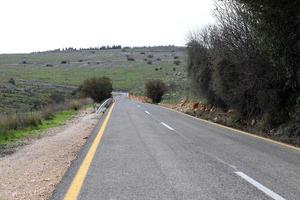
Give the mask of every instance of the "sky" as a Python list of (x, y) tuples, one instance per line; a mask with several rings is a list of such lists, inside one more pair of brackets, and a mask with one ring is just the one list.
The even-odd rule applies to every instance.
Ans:
[(195, 31), (208, 24), (213, 23), (213, 18), (211, 14), (213, 6), (213, 0), (0, 0), (0, 53), (23, 53), (69, 47), (81, 48), (92, 47), (107, 45), (138, 46), (173, 45), (181, 46), (185, 45), (187, 36), (191, 31)]

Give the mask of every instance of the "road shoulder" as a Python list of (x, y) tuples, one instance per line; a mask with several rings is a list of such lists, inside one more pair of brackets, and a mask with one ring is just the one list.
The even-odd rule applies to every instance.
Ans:
[(34, 140), (27, 145), (19, 149), (16, 153), (0, 158), (0, 199), (33, 199), (49, 199), (56, 186), (60, 181), (81, 148), (86, 142), (87, 138), (93, 130), (99, 119), (96, 114), (92, 113), (92, 109), (88, 109), (86, 110), (82, 110), (79, 115), (67, 122), (64, 126), (50, 129), (40, 138)]

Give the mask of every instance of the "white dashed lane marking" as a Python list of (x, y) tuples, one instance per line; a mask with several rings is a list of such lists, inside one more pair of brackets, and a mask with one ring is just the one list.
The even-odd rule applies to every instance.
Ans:
[(174, 129), (170, 126), (163, 122), (160, 123), (170, 130), (174, 131), (176, 129)]
[(266, 187), (250, 177), (242, 172), (238, 171), (234, 173), (236, 174), (254, 186), (258, 189), (265, 193), (267, 195), (275, 200), (284, 200), (286, 199), (282, 197)]

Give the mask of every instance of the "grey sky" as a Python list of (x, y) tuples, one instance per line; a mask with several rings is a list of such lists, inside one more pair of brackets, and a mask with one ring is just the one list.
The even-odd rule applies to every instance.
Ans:
[(0, 19), (1, 23), (0, 52), (4, 53), (40, 51), (50, 49), (68, 47), (85, 47), (107, 45), (120, 44), (123, 46), (166, 45), (170, 44), (179, 45), (184, 45), (187, 34), (191, 31), (196, 30), (207, 24), (212, 23), (213, 19), (211, 15), (213, 0), (151, 0), (147, 1), (143, 0), (0, 0)]

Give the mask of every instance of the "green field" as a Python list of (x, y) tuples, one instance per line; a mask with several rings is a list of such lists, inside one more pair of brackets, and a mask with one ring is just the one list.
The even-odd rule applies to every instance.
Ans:
[[(178, 98), (183, 91), (186, 80), (186, 76), (184, 71), (185, 59), (185, 49), (174, 47), (155, 47), (151, 48), (134, 48), (130, 49), (98, 50), (93, 51), (89, 50), (58, 52), (48, 52), (25, 54), (0, 54), (0, 112), (7, 112), (31, 109), (34, 105), (45, 103), (49, 95), (54, 92), (58, 92), (63, 94), (67, 97), (71, 95), (72, 91), (87, 78), (97, 76), (109, 76), (113, 81), (113, 87), (117, 90), (124, 90), (139, 94), (142, 94), (144, 90), (144, 82), (149, 79), (163, 79), (170, 87), (169, 93), (166, 96), (166, 100), (173, 100)], [(14, 85), (7, 82), (12, 78), (16, 81)], [(175, 60), (180, 61), (179, 65), (174, 64)], [(127, 57), (135, 59), (133, 61), (128, 61)]]

